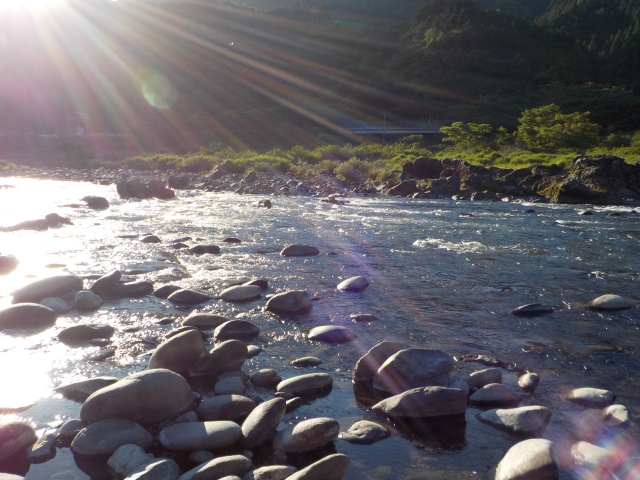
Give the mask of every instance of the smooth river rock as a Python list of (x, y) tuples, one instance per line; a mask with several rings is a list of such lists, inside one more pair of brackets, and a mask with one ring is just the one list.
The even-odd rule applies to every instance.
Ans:
[(518, 307), (511, 311), (510, 313), (516, 316), (523, 317), (532, 317), (539, 316), (555, 312), (553, 308), (542, 304), (536, 303), (532, 303), (534, 304), (529, 304)]
[(348, 328), (334, 325), (327, 325), (312, 328), (309, 333), (309, 340), (321, 341), (326, 343), (339, 344), (350, 342), (358, 338), (357, 334)]
[(258, 387), (263, 388), (270, 389), (275, 387), (283, 380), (280, 376), (275, 370), (269, 369), (262, 369), (256, 373), (251, 376), (250, 382)]
[(625, 406), (617, 404), (606, 407), (602, 412), (602, 417), (605, 427), (625, 427), (629, 425), (630, 419), (630, 415), (628, 410)]
[(254, 338), (259, 335), (260, 331), (259, 327), (249, 321), (241, 320), (230, 320), (216, 327), (214, 333), (214, 337), (216, 340), (223, 341), (232, 339), (241, 340)]
[(137, 445), (131, 444), (125, 444), (118, 448), (107, 461), (108, 466), (111, 471), (121, 477), (126, 477), (132, 472), (136, 470), (141, 466), (153, 461), (153, 457), (149, 454), (146, 453), (144, 449)]
[(0, 275), (7, 275), (17, 268), (19, 264), (18, 260), (15, 256), (11, 255), (0, 255)]
[(323, 361), (316, 357), (300, 357), (302, 358), (295, 359), (290, 362), (291, 365), (298, 367), (312, 367), (322, 365)]
[(312, 395), (329, 390), (333, 384), (333, 379), (331, 375), (324, 373), (314, 373), (294, 377), (284, 380), (278, 384), (276, 388), (277, 392), (281, 392), (290, 394), (293, 396), (299, 396)]
[(369, 286), (369, 282), (365, 277), (361, 276), (357, 276), (346, 279), (337, 285), (337, 289), (340, 291), (359, 292), (365, 290)]
[(558, 480), (559, 470), (553, 458), (551, 449), (552, 444), (549, 440), (543, 439), (530, 439), (518, 443), (509, 449), (497, 467), (495, 480)]
[(293, 453), (307, 451), (320, 447), (334, 440), (338, 435), (340, 427), (338, 422), (331, 418), (321, 417), (302, 421), (295, 425), (286, 428), (278, 432), (275, 436), (273, 442), (273, 446), (274, 450), (280, 450), (286, 453)]
[(400, 351), (388, 358), (378, 370), (373, 381), (373, 385), (376, 389), (390, 393), (397, 394), (411, 389), (428, 386), (447, 386), (453, 381), (455, 375), (453, 359), (445, 353), (437, 350), (419, 349), (407, 349)]
[(25, 423), (18, 421), (4, 421), (0, 423), (0, 461), (16, 458), (25, 453), (25, 450), (37, 441), (37, 437), (33, 428)]
[(244, 383), (242, 379), (238, 377), (229, 377), (220, 380), (214, 384), (214, 391), (216, 395), (243, 395), (245, 391), (245, 387)]
[(216, 458), (208, 462), (198, 466), (193, 469), (188, 471), (180, 476), (177, 480), (221, 480), (226, 477), (234, 475), (241, 475), (250, 469), (252, 465), (252, 461), (248, 458), (242, 455), (230, 455)]
[(352, 378), (354, 382), (360, 382), (373, 380), (378, 370), (387, 359), (393, 355), (404, 349), (402, 344), (395, 342), (384, 341), (374, 346), (362, 357), (358, 360), (353, 371)]
[(226, 289), (221, 292), (220, 296), (224, 301), (231, 302), (245, 302), (261, 298), (262, 290), (259, 286), (253, 285), (237, 285)]
[(201, 330), (212, 330), (229, 321), (230, 319), (221, 315), (203, 312), (193, 312), (181, 322), (182, 326), (188, 326), (197, 328)]
[(115, 332), (114, 327), (106, 324), (80, 324), (64, 329), (58, 333), (58, 339), (64, 344), (73, 346), (87, 342), (93, 339), (103, 338), (106, 339), (110, 338)]
[(465, 414), (467, 406), (467, 395), (463, 390), (452, 388), (435, 386), (413, 389), (388, 398), (381, 401), (372, 407), (373, 411), (392, 417), (410, 417), (419, 418)]
[(363, 420), (355, 423), (346, 431), (340, 433), (338, 438), (350, 443), (367, 445), (372, 444), (389, 437), (391, 434), (387, 428), (379, 424), (367, 420)]
[(173, 460), (165, 458), (158, 458), (152, 460), (148, 463), (141, 465), (127, 476), (124, 480), (173, 480), (177, 479), (180, 473), (180, 468), (177, 463)]
[(587, 307), (592, 310), (607, 311), (623, 310), (631, 308), (631, 306), (623, 297), (616, 295), (611, 294), (607, 294), (599, 297), (595, 299), (588, 303)]
[(286, 401), (281, 398), (274, 398), (259, 405), (252, 411), (242, 424), (242, 433), (244, 436), (244, 446), (247, 448), (252, 448), (261, 444), (265, 441), (270, 439), (275, 435), (277, 426), (280, 422), (285, 413), (286, 407)]
[(542, 406), (529, 406), (520, 408), (506, 409), (499, 409), (489, 410), (478, 414), (476, 418), (483, 422), (505, 431), (519, 435), (529, 437), (540, 436), (550, 420), (552, 415), (551, 411), (547, 408)]
[(247, 357), (247, 346), (242, 342), (238, 340), (227, 340), (217, 345), (206, 355), (190, 368), (191, 375), (218, 375), (222, 373), (240, 369)]
[(101, 277), (90, 287), (90, 291), (98, 295), (101, 295), (108, 292), (111, 289), (117, 285), (121, 278), (122, 274), (120, 270), (115, 270)]
[(571, 446), (571, 454), (576, 464), (589, 471), (594, 476), (589, 478), (609, 478), (605, 472), (614, 472), (623, 462), (621, 458), (613, 452), (604, 448), (582, 441), (580, 441)]
[(168, 339), (159, 345), (152, 355), (149, 361), (148, 369), (166, 369), (180, 374), (185, 373), (199, 360), (208, 354), (205, 347), (201, 334), (198, 330), (187, 330)]
[(593, 388), (579, 388), (571, 391), (567, 399), (576, 404), (589, 408), (599, 408), (608, 406), (612, 404), (616, 396), (612, 392), (605, 390)]
[(273, 296), (268, 300), (265, 306), (265, 310), (278, 314), (302, 314), (309, 313), (313, 308), (311, 300), (307, 292), (305, 291), (288, 291)]
[(107, 455), (111, 455), (120, 447), (124, 445), (131, 444), (137, 445), (144, 449), (149, 448), (153, 442), (153, 436), (145, 429), (134, 421), (118, 418), (107, 418), (109, 419), (100, 420), (90, 424), (78, 433), (71, 444), (72, 451), (76, 454), (88, 456)]
[(320, 254), (319, 249), (310, 245), (296, 244), (285, 246), (285, 248), (281, 251), (281, 256), (296, 256), (294, 257), (303, 256), (314, 256)]
[(284, 480), (288, 478), (298, 470), (295, 467), (283, 465), (271, 465), (251, 470), (242, 476), (242, 480)]
[(220, 247), (216, 245), (208, 244), (197, 245), (190, 248), (189, 251), (190, 253), (198, 255), (209, 254), (220, 254)]
[(0, 311), (0, 330), (9, 328), (26, 329), (42, 328), (52, 326), (55, 322), (57, 318), (57, 313), (52, 309), (42, 305), (34, 303), (23, 303), (11, 306)]
[(102, 306), (103, 302), (102, 298), (97, 295), (91, 291), (85, 290), (81, 290), (75, 294), (74, 299), (74, 306), (76, 310), (81, 311), (93, 311), (98, 309)]
[(193, 399), (193, 393), (189, 385), (183, 377), (171, 371), (164, 369), (154, 369), (135, 373), (109, 386), (95, 392), (84, 402), (80, 414), (82, 421), (93, 422), (107, 418), (122, 418), (131, 420), (144, 425), (163, 421), (174, 417), (188, 410), (191, 406)]
[(161, 287), (160, 287), (153, 292), (153, 295), (158, 298), (166, 299), (173, 293), (177, 291), (182, 289), (182, 287), (175, 285), (165, 285)]
[(199, 419), (205, 421), (224, 420), (237, 421), (247, 416), (256, 406), (255, 402), (249, 398), (239, 395), (217, 395), (213, 397), (204, 399), (199, 405), (196, 410)]
[(67, 313), (72, 309), (72, 305), (65, 300), (59, 297), (48, 297), (43, 299), (38, 302), (39, 304), (47, 307), (52, 309), (59, 315)]
[(494, 406), (515, 406), (522, 400), (518, 395), (502, 384), (494, 383), (483, 386), (469, 397), (469, 403), (475, 405), (483, 407)]
[(518, 385), (522, 388), (522, 390), (528, 393), (532, 393), (537, 386), (540, 380), (539, 375), (535, 373), (527, 373), (519, 377), (518, 381)]
[(238, 441), (242, 436), (242, 431), (239, 425), (230, 421), (207, 421), (205, 422), (198, 422), (175, 424), (169, 426), (163, 429), (159, 435), (159, 441), (166, 448), (173, 451), (186, 452), (201, 450), (214, 450), (226, 447), (231, 445)]
[(61, 394), (65, 397), (84, 402), (90, 395), (99, 390), (108, 386), (112, 385), (122, 379), (115, 377), (104, 376), (61, 385), (55, 388), (56, 392)]
[(287, 480), (341, 480), (347, 472), (349, 465), (349, 457), (343, 454), (335, 454), (325, 457), (288, 477)]
[(55, 276), (36, 281), (25, 286), (11, 293), (13, 297), (12, 303), (38, 302), (44, 298), (51, 297), (64, 297), (70, 294), (74, 294), (83, 289), (83, 280), (78, 277), (71, 275), (62, 275), (60, 276)]
[(470, 388), (480, 388), (488, 384), (495, 383), (501, 383), (502, 379), (502, 373), (500, 369), (494, 368), (490, 368), (471, 373), (465, 380)]
[(207, 302), (212, 299), (208, 296), (203, 294), (192, 290), (187, 289), (183, 289), (175, 292), (171, 294), (167, 297), (167, 300), (172, 303), (184, 305), (193, 305), (202, 303)]

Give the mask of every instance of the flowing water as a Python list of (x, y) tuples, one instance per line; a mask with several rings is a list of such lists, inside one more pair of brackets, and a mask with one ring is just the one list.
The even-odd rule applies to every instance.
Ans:
[[(299, 288), (319, 297), (311, 314), (285, 320), (262, 311), (265, 299), (241, 305), (214, 300), (197, 308), (251, 321), (262, 329), (255, 343), (265, 350), (244, 365), (247, 372), (272, 367), (285, 378), (315, 370), (292, 368), (288, 361), (311, 354), (325, 361), (315, 371), (329, 372), (334, 378), (333, 392), (285, 415), (285, 424), (320, 416), (337, 418), (343, 430), (362, 418), (381, 421), (354, 392), (350, 374), (358, 357), (382, 340), (398, 341), (407, 346), (440, 349), (460, 360), (482, 354), (504, 362), (503, 383), (517, 390), (517, 371), (537, 371), (542, 381), (533, 396), (525, 396), (521, 405), (544, 405), (553, 409), (553, 420), (543, 435), (561, 444), (572, 441), (571, 416), (582, 410), (564, 400), (569, 389), (587, 386), (611, 390), (632, 412), (640, 407), (640, 290), (640, 216), (627, 207), (596, 208), (593, 216), (578, 215), (583, 206), (399, 199), (384, 197), (358, 197), (341, 207), (305, 197), (272, 197), (274, 209), (255, 208), (258, 197), (181, 190), (173, 201), (118, 199), (113, 186), (7, 178), (0, 180), (0, 227), (54, 212), (70, 217), (74, 224), (43, 231), (0, 232), (0, 253), (14, 255), (22, 262), (13, 273), (0, 278), (0, 306), (10, 305), (10, 292), (37, 279), (63, 273), (88, 276), (121, 269), (129, 280), (152, 280), (158, 286), (171, 283), (215, 295), (230, 284), (253, 278), (267, 278), (271, 293)], [(30, 421), (39, 433), (56, 428), (66, 419), (78, 417), (80, 405), (51, 391), (59, 384), (101, 375), (123, 376), (146, 368), (148, 353), (174, 325), (157, 325), (158, 319), (189, 314), (156, 297), (107, 301), (98, 312), (61, 315), (53, 328), (40, 332), (10, 331), (0, 332), (0, 407), (34, 406), (1, 416)], [(476, 421), (477, 409), (469, 408), (464, 422), (454, 427), (412, 430), (393, 425), (393, 437), (370, 446), (353, 445), (338, 439), (327, 449), (347, 454), (352, 461), (346, 479), (455, 479), (485, 478), (517, 439)], [(57, 332), (70, 325), (90, 322), (111, 324), (117, 329), (110, 346), (116, 355), (104, 361), (90, 361), (102, 347), (69, 348), (56, 340)], [(29, 467), (26, 479), (102, 479), (105, 468), (78, 462), (68, 448), (58, 449), (55, 459)], [(334, 346), (310, 341), (305, 336), (311, 327), (331, 323), (349, 327), (360, 336), (355, 342)], [(634, 306), (623, 312), (597, 313), (584, 309), (585, 302), (606, 293), (620, 294)], [(209, 243), (221, 245), (221, 254), (196, 256), (171, 248), (172, 241), (189, 236), (188, 244)], [(527, 320), (508, 314), (516, 306), (536, 302), (553, 306), (555, 313)], [(317, 257), (284, 258), (278, 252), (290, 243), (312, 244), (322, 251)], [(340, 293), (334, 288), (342, 279), (363, 274), (371, 284), (364, 293)], [(67, 207), (86, 195), (106, 196), (112, 207), (104, 211)], [(607, 445), (630, 461), (638, 462), (638, 443), (617, 444)], [(350, 313), (373, 313), (379, 320), (364, 324), (351, 323)], [(461, 376), (486, 366), (461, 360), (455, 365)], [(147, 245), (138, 240), (147, 234), (157, 234), (164, 243)], [(241, 244), (220, 243), (226, 237), (239, 237)], [(581, 478), (563, 468), (561, 478)], [(267, 400), (270, 392), (254, 391)], [(621, 216), (606, 216), (616, 210)]]

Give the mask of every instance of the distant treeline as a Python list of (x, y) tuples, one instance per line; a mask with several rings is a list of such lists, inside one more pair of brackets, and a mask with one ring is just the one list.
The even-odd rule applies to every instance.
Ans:
[[(389, 122), (447, 115), (458, 120), (516, 129), (521, 111), (554, 103), (564, 112), (590, 112), (590, 120), (598, 124), (602, 135), (640, 130), (640, 82), (640, 0), (512, 0), (350, 1), (298, 1), (245, 0), (241, 2), (187, 1), (163, 3), (70, 0), (66, 6), (44, 13), (15, 10), (0, 18), (0, 135), (74, 134), (78, 127), (91, 132), (119, 134), (118, 147), (128, 153), (158, 151), (186, 153), (214, 141), (237, 148), (314, 147), (322, 143), (359, 140), (344, 133), (342, 126), (380, 122), (385, 113)], [(1, 147), (18, 143), (0, 141), (0, 159), (12, 155)]]

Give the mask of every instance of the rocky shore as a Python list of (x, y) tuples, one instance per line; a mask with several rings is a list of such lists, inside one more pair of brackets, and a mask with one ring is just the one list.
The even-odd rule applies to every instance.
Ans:
[(4, 170), (1, 175), (61, 180), (85, 181), (106, 185), (118, 185), (118, 191), (122, 197), (147, 197), (172, 198), (171, 190), (198, 189), (215, 192), (234, 192), (238, 194), (314, 196), (333, 198), (349, 194), (386, 194), (396, 196), (419, 198), (451, 198), (459, 200), (521, 201), (605, 205), (640, 205), (640, 165), (628, 164), (621, 158), (610, 156), (584, 157), (575, 157), (571, 167), (567, 171), (556, 165), (539, 165), (516, 170), (473, 165), (458, 159), (419, 158), (404, 165), (399, 180), (376, 184), (368, 182), (343, 181), (328, 175), (305, 177), (289, 174), (277, 174), (251, 171), (241, 172), (230, 162), (223, 163), (210, 172), (195, 173), (157, 172), (101, 168), (89, 170), (80, 170), (65, 168), (36, 168), (20, 167)]

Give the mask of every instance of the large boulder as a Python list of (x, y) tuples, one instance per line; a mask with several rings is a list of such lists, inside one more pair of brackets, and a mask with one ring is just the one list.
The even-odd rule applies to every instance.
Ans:
[(405, 349), (388, 358), (380, 368), (374, 378), (373, 385), (376, 389), (394, 394), (397, 394), (415, 388), (429, 386), (447, 386), (453, 381), (455, 375), (453, 359), (445, 353), (437, 350), (419, 349)]
[(218, 375), (222, 373), (240, 369), (247, 357), (248, 353), (247, 346), (242, 342), (238, 340), (227, 340), (217, 345), (190, 368), (190, 375)]
[(495, 480), (558, 480), (559, 471), (552, 454), (552, 444), (549, 440), (543, 439), (529, 439), (516, 444), (507, 452), (497, 467)]
[(32, 427), (24, 423), (17, 421), (6, 421), (0, 423), (0, 461), (17, 457), (24, 454), (25, 450), (36, 442), (37, 438), (36, 434)]
[(373, 347), (362, 357), (358, 360), (353, 371), (352, 378), (354, 382), (372, 381), (378, 370), (387, 359), (398, 352), (404, 349), (401, 343), (385, 341), (378, 344)]
[(57, 313), (52, 309), (42, 305), (31, 303), (23, 303), (11, 306), (0, 311), (0, 330), (8, 328), (16, 328), (27, 329), (48, 327), (53, 325), (57, 318)]
[(13, 298), (12, 303), (37, 302), (48, 297), (64, 297), (70, 294), (74, 294), (83, 289), (83, 280), (73, 275), (62, 275), (60, 276), (55, 276), (36, 281), (25, 286), (11, 293)]
[(295, 425), (291, 426), (279, 431), (275, 436), (273, 442), (273, 448), (288, 453), (294, 453), (308, 451), (322, 446), (334, 440), (338, 435), (340, 427), (339, 423), (335, 419), (322, 417), (302, 421)]
[(198, 330), (193, 329), (185, 331), (177, 335), (173, 336), (159, 345), (151, 356), (148, 366), (149, 370), (156, 369), (166, 369), (180, 374), (185, 373), (199, 360), (204, 357), (207, 353), (201, 334)]
[(467, 407), (467, 393), (460, 389), (434, 386), (436, 387), (432, 387), (416, 388), (388, 398), (381, 401), (372, 407), (375, 412), (383, 414), (390, 417), (412, 417), (417, 418), (447, 416), (464, 414)]
[(400, 196), (404, 197), (413, 195), (419, 191), (415, 180), (405, 180), (399, 184), (387, 190), (386, 194), (393, 196)]
[(89, 423), (108, 418), (119, 418), (128, 419), (144, 425), (160, 422), (174, 417), (188, 410), (191, 406), (193, 399), (193, 392), (183, 377), (171, 371), (164, 369), (154, 369), (133, 374), (109, 386), (95, 392), (84, 402), (80, 413), (81, 419)]
[(259, 405), (252, 411), (242, 424), (242, 433), (244, 436), (244, 444), (246, 448), (252, 448), (261, 444), (265, 441), (270, 439), (275, 435), (277, 427), (285, 413), (286, 407), (286, 401), (281, 398), (275, 398)]
[(153, 437), (148, 431), (138, 424), (130, 420), (119, 418), (108, 418), (91, 423), (77, 434), (71, 444), (72, 451), (76, 454), (88, 456), (111, 455), (121, 446), (129, 444), (137, 445), (144, 449), (149, 448), (153, 442)]
[(205, 422), (199, 422), (179, 423), (171, 425), (163, 429), (159, 435), (159, 440), (163, 447), (173, 451), (186, 452), (191, 452), (201, 450), (214, 450), (226, 447), (231, 445), (238, 441), (242, 436), (242, 431), (239, 425), (230, 421), (209, 421)]
[(413, 169), (407, 169), (409, 170), (413, 170), (413, 173), (416, 177), (426, 179), (432, 179), (439, 178), (444, 168), (443, 161), (436, 158), (420, 157), (413, 162)]
[(273, 296), (266, 302), (265, 310), (278, 314), (302, 314), (309, 313), (313, 307), (307, 291), (288, 291)]

